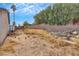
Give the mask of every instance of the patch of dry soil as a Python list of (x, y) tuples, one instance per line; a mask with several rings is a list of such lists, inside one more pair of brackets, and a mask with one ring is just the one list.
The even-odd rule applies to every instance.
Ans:
[(58, 55), (79, 55), (78, 51), (79, 53), (79, 49), (70, 47), (68, 46), (69, 47), (64, 47), (56, 48), (52, 46), (54, 45), (52, 45), (46, 41), (42, 39), (45, 39), (40, 37), (39, 36), (34, 34), (35, 35), (25, 34), (24, 34), (22, 30), (19, 30), (16, 34), (18, 35), (12, 36), (8, 36), (5, 41), (4, 45), (1, 47), (0, 51), (0, 55), (5, 55), (14, 56), (12, 55), (17, 56), (45, 56)]
[[(0, 53), (0, 55), (24, 55), (25, 56), (25, 55), (49, 55), (49, 53), (52, 50), (51, 45), (47, 42), (45, 40), (39, 40), (42, 39), (38, 35), (29, 35), (29, 34), (26, 35), (26, 34), (23, 33), (23, 31), (19, 31), (19, 32), (17, 32), (19, 35), (16, 35), (16, 36), (8, 36), (3, 46), (1, 47), (2, 50), (0, 50), (0, 52), (2, 52), (2, 54)], [(9, 47), (10, 49), (8, 49)], [(3, 52), (2, 51), (3, 51)]]

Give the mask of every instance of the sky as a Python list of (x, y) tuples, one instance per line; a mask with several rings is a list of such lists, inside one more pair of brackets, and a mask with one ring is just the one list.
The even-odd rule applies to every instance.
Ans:
[[(34, 22), (34, 18), (33, 17), (42, 10), (46, 8), (51, 4), (48, 3), (18, 3), (14, 4), (16, 5), (15, 18), (16, 25), (20, 24), (21, 26), (25, 20), (26, 21), (31, 24)], [(0, 8), (4, 8), (8, 10), (10, 14), (10, 22), (12, 25), (13, 20), (14, 22), (13, 15), (13, 10), (11, 9), (12, 3), (0, 3)]]

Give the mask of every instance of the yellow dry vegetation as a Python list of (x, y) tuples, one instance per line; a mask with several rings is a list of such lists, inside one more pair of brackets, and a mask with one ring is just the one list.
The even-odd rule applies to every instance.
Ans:
[(26, 29), (25, 28), (24, 33), (29, 34), (35, 34), (41, 36), (39, 37), (43, 37), (43, 39), (48, 40), (46, 41), (50, 43), (51, 44), (55, 46), (53, 47), (60, 47), (72, 45), (73, 47), (74, 45), (77, 46), (79, 45), (77, 43), (73, 41), (69, 41), (61, 37), (57, 37), (57, 36), (53, 34), (55, 33), (52, 34), (49, 32), (45, 30), (39, 29)]
[(70, 38), (72, 42), (76, 42), (76, 44), (79, 44), (79, 38), (72, 37)]
[[(39, 29), (23, 29), (25, 30), (20, 31), (22, 30), (17, 30), (16, 33), (17, 34), (15, 39), (15, 36), (10, 37), (10, 35), (7, 40), (6, 38), (5, 44), (4, 42), (3, 46), (0, 47), (0, 55), (15, 54), (19, 55), (19, 54), (17, 51), (16, 53), (17, 49), (15, 49), (19, 47), (22, 48), (23, 48), (23, 50), (24, 51), (27, 51), (25, 50), (24, 49), (25, 49), (30, 47), (31, 46), (26, 45), (28, 46), (25, 45), (29, 43), (29, 45), (34, 42), (39, 41), (40, 38), (42, 44), (44, 42), (45, 44), (45, 41), (49, 50), (47, 51), (49, 51), (48, 54), (53, 55), (79, 55), (78, 51), (79, 53), (79, 44), (78, 46), (79, 41), (78, 38), (73, 37), (69, 38), (72, 39), (70, 41), (65, 39), (66, 38), (56, 36), (53, 32), (51, 35), (51, 33), (45, 30)], [(18, 51), (20, 52), (21, 50), (21, 53), (23, 53), (25, 52), (23, 52), (22, 51), (22, 49), (21, 49)], [(38, 46), (39, 44), (41, 49), (42, 47), (41, 46), (39, 43)], [(34, 44), (38, 45), (36, 43)], [(45, 46), (44, 44), (43, 48)], [(33, 48), (29, 48), (31, 49)], [(23, 47), (24, 46), (26, 47)], [(39, 49), (38, 50), (39, 52)]]
[(45, 36), (47, 36), (51, 34), (45, 30), (39, 29), (25, 29), (24, 32), (30, 34), (37, 34)]
[(0, 45), (0, 54), (9, 53), (14, 53), (15, 52), (14, 47), (17, 43), (17, 42), (10, 40), (9, 42), (5, 42), (1, 47)]

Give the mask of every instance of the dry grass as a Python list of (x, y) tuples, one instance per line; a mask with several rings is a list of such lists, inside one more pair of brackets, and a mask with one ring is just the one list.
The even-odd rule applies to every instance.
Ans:
[(48, 31), (39, 29), (25, 29), (24, 32), (28, 34), (36, 34), (44, 36), (50, 36), (51, 35)]
[(47, 30), (33, 29), (25, 29), (24, 32), (20, 30), (16, 31), (15, 35), (16, 34), (17, 34), (16, 37), (16, 38), (13, 36), (9, 36), (8, 39), (7, 38), (3, 46), (1, 47), (0, 48), (0, 55), (6, 55), (4, 54), (9, 55), (9, 54), (18, 55), (50, 55), (50, 56), (52, 55), (55, 56), (53, 55), (58, 56), (61, 55), (59, 56), (66, 55), (79, 55), (78, 51), (79, 53), (79, 47), (78, 42), (79, 44), (78, 38), (71, 38), (71, 41), (65, 40), (65, 39), (61, 37), (57, 37), (56, 35), (52, 34), (51, 33), (46, 31)]
[[(79, 52), (78, 54), (79, 50), (79, 44), (78, 46), (79, 42), (78, 38), (71, 38), (71, 40), (69, 41), (61, 37), (58, 37), (55, 35), (54, 34), (52, 35), (48, 32), (44, 30), (32, 29), (26, 29), (23, 31), (27, 34), (35, 34), (43, 38), (43, 39), (52, 45), (51, 49), (52, 47), (52, 51), (49, 51), (50, 56), (51, 55), (56, 55), (54, 56), (59, 55), (79, 55)], [(39, 34), (40, 34), (41, 35), (39, 35)]]
[(17, 42), (10, 40), (8, 41), (10, 42), (5, 42), (3, 46), (0, 47), (0, 54), (11, 53), (15, 53), (14, 47), (17, 43)]
[[(78, 39), (77, 39), (74, 41), (74, 40), (71, 40), (71, 41), (66, 40), (63, 38), (62, 37), (58, 37), (56, 35), (53, 34), (53, 35), (45, 30), (40, 30), (40, 29), (26, 29), (24, 30), (24, 33), (26, 33), (26, 34), (35, 34), (38, 35), (49, 42), (50, 44), (53, 44), (55, 47), (63, 47), (63, 46), (69, 46), (69, 45), (72, 45), (72, 46), (78, 46), (78, 43), (77, 42), (79, 42)], [(77, 42), (76, 42), (77, 41)]]

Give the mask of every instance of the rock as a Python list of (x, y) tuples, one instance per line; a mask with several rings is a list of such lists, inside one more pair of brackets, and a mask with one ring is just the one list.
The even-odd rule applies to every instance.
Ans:
[(69, 40), (74, 39), (72, 40), (79, 39), (79, 36), (77, 31), (75, 30), (71, 31), (66, 34), (66, 39)]
[(74, 31), (71, 32), (72, 35), (78, 35), (78, 32), (74, 30)]

